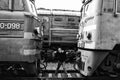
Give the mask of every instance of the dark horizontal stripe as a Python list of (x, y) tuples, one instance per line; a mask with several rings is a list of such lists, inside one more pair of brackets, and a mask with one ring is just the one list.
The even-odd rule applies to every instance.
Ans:
[(102, 49), (96, 49), (84, 48), (78, 47), (78, 49), (90, 51), (95, 51), (106, 52), (110, 52), (114, 50)]
[[(1, 78), (1, 80), (39, 80), (43, 79), (48, 80), (62, 80), (59, 78), (54, 78), (40, 77), (33, 77), (29, 76), (25, 77), (16, 77), (14, 76), (12, 77), (0, 76)], [(98, 76), (96, 77), (88, 77), (74, 78), (63, 78), (61, 79), (68, 80), (119, 80), (120, 78), (120, 77), (116, 77), (102, 76)]]
[[(55, 73), (56, 70), (42, 70), (43, 74), (44, 72), (47, 73)], [(67, 70), (68, 73), (79, 73), (79, 71), (73, 70)], [(59, 70), (58, 73), (63, 73), (65, 71), (63, 70)]]
[(46, 40), (45, 42), (45, 40), (42, 42), (47, 43), (77, 43), (77, 41), (63, 41), (59, 40), (55, 41), (50, 41)]
[(24, 19), (0, 19), (0, 22), (13, 22), (18, 23), (16, 22), (23, 23), (24, 23)]
[(24, 36), (22, 35), (0, 35), (0, 38), (24, 38)]

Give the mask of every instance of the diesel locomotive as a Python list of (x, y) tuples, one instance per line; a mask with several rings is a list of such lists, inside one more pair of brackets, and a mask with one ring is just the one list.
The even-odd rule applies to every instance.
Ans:
[(78, 40), (78, 51), (81, 52), (81, 64), (78, 68), (81, 74), (82, 74), (85, 76), (101, 75), (116, 76), (120, 74), (120, 23), (119, 25), (120, 17), (120, 0), (82, 0), (81, 15), (81, 20), (79, 25)]
[[(5, 73), (3, 72), (12, 71), (13, 69), (13, 73), (15, 72), (16, 76), (19, 72), (19, 70), (23, 70), (25, 74), (32, 75), (37, 75), (39, 65), (37, 65), (39, 61), (40, 57), (39, 56), (41, 45), (41, 38), (39, 37), (37, 37), (36, 27), (40, 27), (35, 25), (35, 24), (40, 22), (37, 15), (34, 3), (34, 0), (0, 0), (0, 73)], [(39, 43), (40, 45), (35, 45)]]

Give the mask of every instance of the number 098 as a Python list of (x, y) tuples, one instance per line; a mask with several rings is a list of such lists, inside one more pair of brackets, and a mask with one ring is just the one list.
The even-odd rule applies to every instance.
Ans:
[(0, 23), (0, 29), (18, 29), (16, 30), (20, 29), (20, 23)]

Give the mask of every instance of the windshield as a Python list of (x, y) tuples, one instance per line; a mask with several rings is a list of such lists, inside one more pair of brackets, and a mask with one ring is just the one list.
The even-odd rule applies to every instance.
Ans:
[(9, 10), (13, 5), (13, 10), (24, 10), (23, 1), (24, 0), (14, 0), (14, 7), (13, 4), (12, 6), (13, 0), (0, 0), (0, 10)]
[(116, 4), (117, 2), (117, 13), (120, 13), (120, 0), (117, 0)]
[(14, 0), (14, 10), (24, 10), (24, 7), (23, 0)]
[(35, 15), (36, 17), (37, 15), (37, 14), (35, 6), (33, 1), (29, 0), (29, 5), (31, 6), (29, 6), (31, 13)]
[(9, 6), (9, 0), (0, 0), (0, 10), (8, 10)]
[(109, 13), (113, 12), (114, 4), (114, 0), (103, 0), (103, 12), (105, 13)]

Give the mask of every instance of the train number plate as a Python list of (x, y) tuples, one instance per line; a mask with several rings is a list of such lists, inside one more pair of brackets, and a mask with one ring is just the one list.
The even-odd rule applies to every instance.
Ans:
[(21, 28), (21, 24), (19, 23), (0, 23), (0, 30), (20, 30)]

